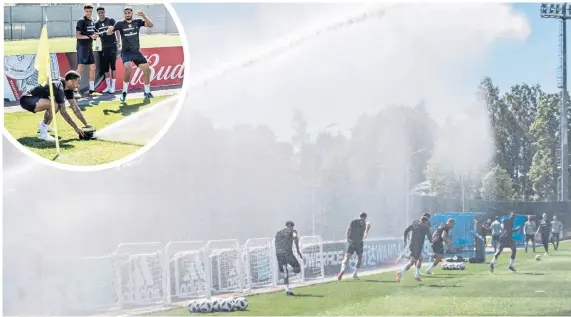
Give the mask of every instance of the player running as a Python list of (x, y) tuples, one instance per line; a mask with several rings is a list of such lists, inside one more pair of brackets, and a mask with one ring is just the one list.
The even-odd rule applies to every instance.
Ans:
[(429, 218), (423, 215), (420, 221), (416, 220), (408, 227), (404, 230), (404, 239), (405, 247), (408, 246), (411, 253), (409, 262), (404, 266), (402, 270), (396, 273), (396, 282), (399, 283), (404, 273), (410, 269), (411, 267), (416, 265), (415, 279), (420, 282), (420, 270), (422, 263), (422, 254), (425, 238), (430, 239), (430, 225)]
[(450, 229), (454, 227), (455, 223), (455, 219), (449, 218), (445, 224), (441, 224), (432, 236), (432, 247), (434, 255), (434, 260), (426, 270), (425, 273), (431, 275), (433, 274), (432, 269), (438, 265), (442, 261), (442, 257), (444, 253), (444, 243), (451, 246), (452, 242), (448, 238)]
[(528, 250), (528, 244), (531, 240), (533, 251), (535, 254), (535, 246), (534, 239), (536, 232), (536, 225), (534, 221), (532, 220), (533, 218), (530, 214), (528, 217), (528, 221), (524, 224), (524, 228), (523, 229), (525, 237), (525, 251), (527, 254)]
[[(75, 102), (74, 95), (74, 91), (79, 87), (80, 75), (74, 71), (69, 71), (64, 78), (54, 79), (52, 82), (56, 112), (60, 111), (63, 118), (80, 136), (84, 136), (83, 130), (78, 127), (66, 110), (65, 101), (69, 102), (75, 114), (78, 118), (86, 127), (90, 127), (83, 116), (79, 108)], [(20, 99), (20, 104), (22, 108), (30, 112), (35, 113), (45, 111), (44, 118), (39, 127), (39, 139), (51, 142), (55, 142), (55, 138), (47, 132), (51, 131), (50, 124), (53, 118), (50, 96), (49, 86), (38, 85), (24, 93)]]
[(297, 274), (301, 272), (301, 267), (292, 250), (293, 244), (296, 246), (297, 253), (302, 260), (303, 258), (299, 248), (299, 241), (297, 232), (294, 228), (294, 224), (291, 220), (286, 222), (286, 227), (277, 232), (275, 238), (275, 246), (277, 262), (279, 271), (284, 277), (284, 284), (286, 295), (293, 296), (295, 295), (291, 290), (289, 284), (288, 265), (293, 268), (293, 273)]
[(492, 245), (494, 249), (494, 253), (496, 252), (499, 244), (499, 240), (501, 233), (501, 224), (497, 215), (490, 226), (490, 227), (492, 239)]
[(131, 63), (134, 63), (137, 67), (143, 71), (144, 77), (144, 98), (154, 98), (150, 91), (150, 78), (151, 72), (147, 60), (140, 51), (140, 47), (139, 32), (141, 27), (153, 28), (153, 23), (140, 9), (136, 14), (144, 20), (133, 20), (133, 11), (131, 7), (124, 7), (124, 20), (116, 22), (114, 26), (107, 29), (107, 34), (112, 35), (114, 31), (119, 31), (121, 36), (121, 56), (125, 70), (123, 82), (123, 89), (120, 99), (123, 103), (126, 99), (132, 68)]
[(549, 237), (551, 229), (551, 223), (548, 221), (546, 213), (542, 213), (542, 218), (539, 224), (536, 234), (540, 233), (542, 244), (544, 246), (545, 254), (547, 257), (549, 250)]
[(554, 250), (557, 251), (558, 249), (560, 237), (560, 232), (562, 232), (563, 226), (563, 224), (558, 220), (556, 215), (553, 216), (553, 220), (551, 223), (551, 241), (554, 247)]
[(495, 265), (497, 259), (502, 252), (505, 247), (509, 247), (511, 250), (511, 255), (509, 263), (508, 269), (514, 272), (516, 271), (514, 267), (515, 260), (517, 251), (515, 242), (513, 239), (513, 233), (518, 231), (520, 228), (520, 226), (514, 228), (515, 213), (512, 212), (507, 219), (503, 220), (502, 225), (502, 232), (500, 236), (499, 245), (497, 250), (489, 266), (490, 272), (494, 273)]
[(103, 91), (103, 93), (115, 93), (116, 75), (116, 67), (117, 51), (120, 41), (120, 36), (119, 31), (115, 31), (113, 35), (108, 35), (106, 30), (117, 22), (112, 18), (105, 17), (105, 8), (102, 6), (98, 6), (96, 10), (99, 19), (95, 22), (95, 27), (102, 43), (102, 49), (99, 56), (99, 68), (101, 73), (105, 75), (106, 87)]
[(347, 230), (347, 247), (341, 267), (341, 270), (337, 277), (338, 282), (343, 278), (349, 258), (355, 253), (357, 254), (357, 262), (352, 276), (354, 279), (358, 279), (358, 270), (360, 267), (362, 261), (362, 257), (364, 249), (364, 243), (363, 241), (367, 236), (370, 229), (370, 223), (366, 221), (368, 215), (364, 212), (359, 215), (359, 218), (352, 221), (351, 222)]
[[(83, 8), (85, 15), (77, 22), (76, 29), (76, 36), (77, 42), (76, 46), (78, 61), (77, 72), (81, 74), (85, 66), (89, 67), (89, 90), (88, 95), (91, 96), (95, 93), (95, 73), (96, 69), (93, 48), (93, 40), (97, 39), (98, 35), (96, 31), (95, 24), (92, 18), (93, 9), (93, 5), (89, 4), (85, 4)], [(76, 93), (75, 97), (77, 98), (82, 97)]]

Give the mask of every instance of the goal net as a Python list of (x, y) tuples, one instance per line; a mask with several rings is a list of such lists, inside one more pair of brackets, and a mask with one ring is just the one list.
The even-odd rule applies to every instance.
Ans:
[(240, 292), (244, 290), (244, 284), (245, 278), (243, 266), (243, 255), (238, 240), (213, 240), (208, 242), (206, 247), (208, 254), (208, 268), (213, 294), (218, 294)]
[(303, 260), (298, 259), (302, 265), (302, 269), (301, 274), (304, 281), (319, 279), (325, 277), (324, 272), (324, 262), (322, 258), (323, 250), (323, 245), (321, 237), (317, 236), (305, 236), (301, 237), (299, 242), (300, 246), (301, 252), (304, 258)]
[(207, 283), (206, 271), (204, 266), (205, 262), (205, 244), (201, 241), (178, 241), (171, 242), (166, 246), (165, 251), (168, 258), (168, 276), (170, 287), (168, 290), (171, 294), (167, 300), (177, 301), (193, 298), (207, 297), (209, 290)]
[(261, 238), (257, 239), (251, 239), (247, 240), (243, 248), (244, 254), (244, 263), (246, 275), (246, 288), (250, 290), (274, 285), (274, 279), (275, 271), (272, 270), (272, 262), (275, 256), (273, 256), (271, 239), (267, 238)]
[(100, 140), (140, 145), (146, 145), (157, 136), (171, 118), (175, 111), (176, 105), (179, 100), (178, 95), (159, 102), (141, 111), (131, 115), (96, 132), (95, 137)]

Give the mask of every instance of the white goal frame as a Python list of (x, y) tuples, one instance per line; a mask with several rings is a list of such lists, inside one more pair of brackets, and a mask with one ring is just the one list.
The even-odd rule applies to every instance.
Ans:
[[(268, 238), (254, 238), (252, 239), (248, 239), (244, 245), (245, 263), (244, 262), (246, 276), (247, 286), (247, 291), (250, 291), (256, 288), (271, 286), (277, 286), (277, 272), (274, 268), (273, 262), (275, 261), (274, 257), (274, 248), (272, 243), (272, 239)], [(268, 259), (269, 257), (268, 269), (271, 275), (271, 283), (268, 285), (264, 284), (260, 285), (260, 284), (255, 285), (252, 280), (252, 269), (250, 255), (250, 249), (257, 246), (262, 247), (267, 246), (268, 250)]]
[[(199, 252), (204, 252), (201, 261), (204, 265), (208, 259), (208, 255), (206, 251), (206, 246), (204, 241), (170, 241), (165, 247), (164, 257), (165, 265), (166, 291), (166, 300), (167, 304), (172, 304), (173, 297), (179, 300), (195, 297), (188, 294), (183, 294), (179, 293), (180, 286), (180, 282), (177, 277), (180, 271), (180, 268), (177, 260), (186, 255), (190, 255)], [(210, 294), (210, 284), (206, 268), (205, 271), (205, 295)], [(171, 261), (173, 264), (174, 273), (175, 281), (174, 279), (175, 287), (175, 294), (172, 294), (171, 289), (173, 281), (171, 279)], [(175, 257), (171, 260), (171, 253)]]
[[(244, 292), (244, 276), (243, 253), (238, 239), (224, 239), (222, 240), (211, 240), (207, 242), (205, 249), (206, 256), (205, 271), (207, 275), (207, 282), (210, 286), (210, 291), (207, 295), (209, 299), (215, 291), (216, 293), (235, 292)], [(224, 250), (228, 250), (235, 249), (237, 253), (238, 266), (240, 270), (238, 273), (238, 285), (239, 289), (233, 290), (227, 290), (222, 288), (222, 282), (221, 278), (222, 276), (220, 266), (220, 254), (211, 254), (211, 251), (219, 249), (213, 247), (220, 244)], [(217, 267), (218, 289), (214, 288), (213, 278), (212, 273), (213, 273), (212, 260), (213, 255), (217, 257)]]

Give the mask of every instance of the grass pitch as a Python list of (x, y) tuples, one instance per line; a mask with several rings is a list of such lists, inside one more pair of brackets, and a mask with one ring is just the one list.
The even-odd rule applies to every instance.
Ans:
[[(60, 141), (60, 155), (55, 162), (71, 165), (86, 166), (100, 165), (118, 160), (140, 149), (139, 145), (126, 144), (95, 140), (83, 141), (78, 139), (78, 135), (58, 113), (57, 119)], [(37, 128), (45, 113), (15, 112), (4, 114), (4, 126), (13, 137), (31, 151), (46, 159), (52, 160), (56, 154), (55, 143), (38, 139)], [(135, 99), (128, 99), (124, 105), (119, 101), (103, 101), (97, 104), (87, 105), (80, 105), (88, 122), (99, 130), (128, 116), (151, 106), (166, 98), (166, 96), (158, 96), (145, 103), (143, 98)], [(77, 124), (82, 125), (69, 108), (68, 112)]]
[[(420, 282), (415, 281), (411, 271), (407, 272), (401, 284), (395, 284), (395, 271), (364, 277), (359, 281), (347, 280), (294, 289), (296, 297), (287, 297), (283, 292), (248, 296), (249, 306), (247, 312), (217, 313), (208, 315), (258, 316), (292, 316), (296, 315), (315, 316), (427, 315), (450, 316), (454, 315), (491, 316), (571, 316), (571, 242), (561, 243), (560, 250), (543, 257), (542, 248), (537, 248), (538, 253), (528, 253), (518, 250), (515, 273), (507, 269), (510, 252), (502, 254), (496, 266), (496, 272), (492, 275), (488, 270), (488, 264), (467, 264), (466, 271), (446, 271), (436, 268), (433, 276), (424, 276)], [(193, 315), (185, 307), (155, 314), (162, 316), (172, 316)], [(535, 254), (541, 254), (541, 261), (534, 260)]]
[[(39, 43), (39, 37), (38, 39), (16, 40), (4, 41), (4, 56), (14, 55), (35, 54), (36, 55)], [(141, 35), (140, 40), (141, 48), (165, 47), (178, 46), (182, 45), (180, 35), (176, 34), (170, 35), (158, 34), (160, 35)], [(73, 36), (69, 38), (49, 38), (50, 53), (69, 52), (76, 52), (76, 40)]]

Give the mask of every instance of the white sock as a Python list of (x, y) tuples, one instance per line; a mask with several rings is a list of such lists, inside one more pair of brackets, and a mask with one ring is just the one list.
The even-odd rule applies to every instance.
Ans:
[(290, 292), (291, 290), (289, 286), (289, 284), (286, 284), (284, 287), (286, 291), (286, 292)]
[(344, 263), (342, 263), (341, 269), (340, 273), (344, 273), (346, 269), (346, 264)]
[(150, 84), (148, 85), (144, 85), (144, 89), (145, 93), (150, 93)]
[(509, 266), (512, 266), (513, 267), (515, 260), (510, 258), (509, 262)]
[(115, 90), (116, 85), (116, 81), (115, 79), (111, 79), (111, 86), (112, 90)]
[(39, 127), (39, 131), (40, 135), (42, 135), (46, 134), (48, 129), (48, 125), (47, 125), (43, 122), (42, 122)]
[(123, 90), (121, 90), (125, 93), (129, 92), (128, 91), (128, 84), (127, 82), (123, 82)]
[(358, 270), (358, 269), (359, 268), (355, 267), (353, 274), (357, 274)]
[(403, 268), (400, 272), (401, 276), (407, 271), (408, 271), (408, 267), (407, 269), (406, 266), (404, 267)]
[(416, 274), (417, 276), (420, 275), (420, 268), (416, 268)]
[(95, 90), (94, 87), (94, 81), (89, 81), (89, 88), (91, 91)]
[(496, 259), (497, 258), (493, 257), (490, 263), (493, 264), (497, 263), (496, 262)]
[(426, 270), (426, 272), (431, 272), (431, 271), (434, 266), (434, 261), (433, 264), (432, 262)]
[(108, 88), (110, 88), (111, 82), (111, 80), (108, 76), (105, 80)]

